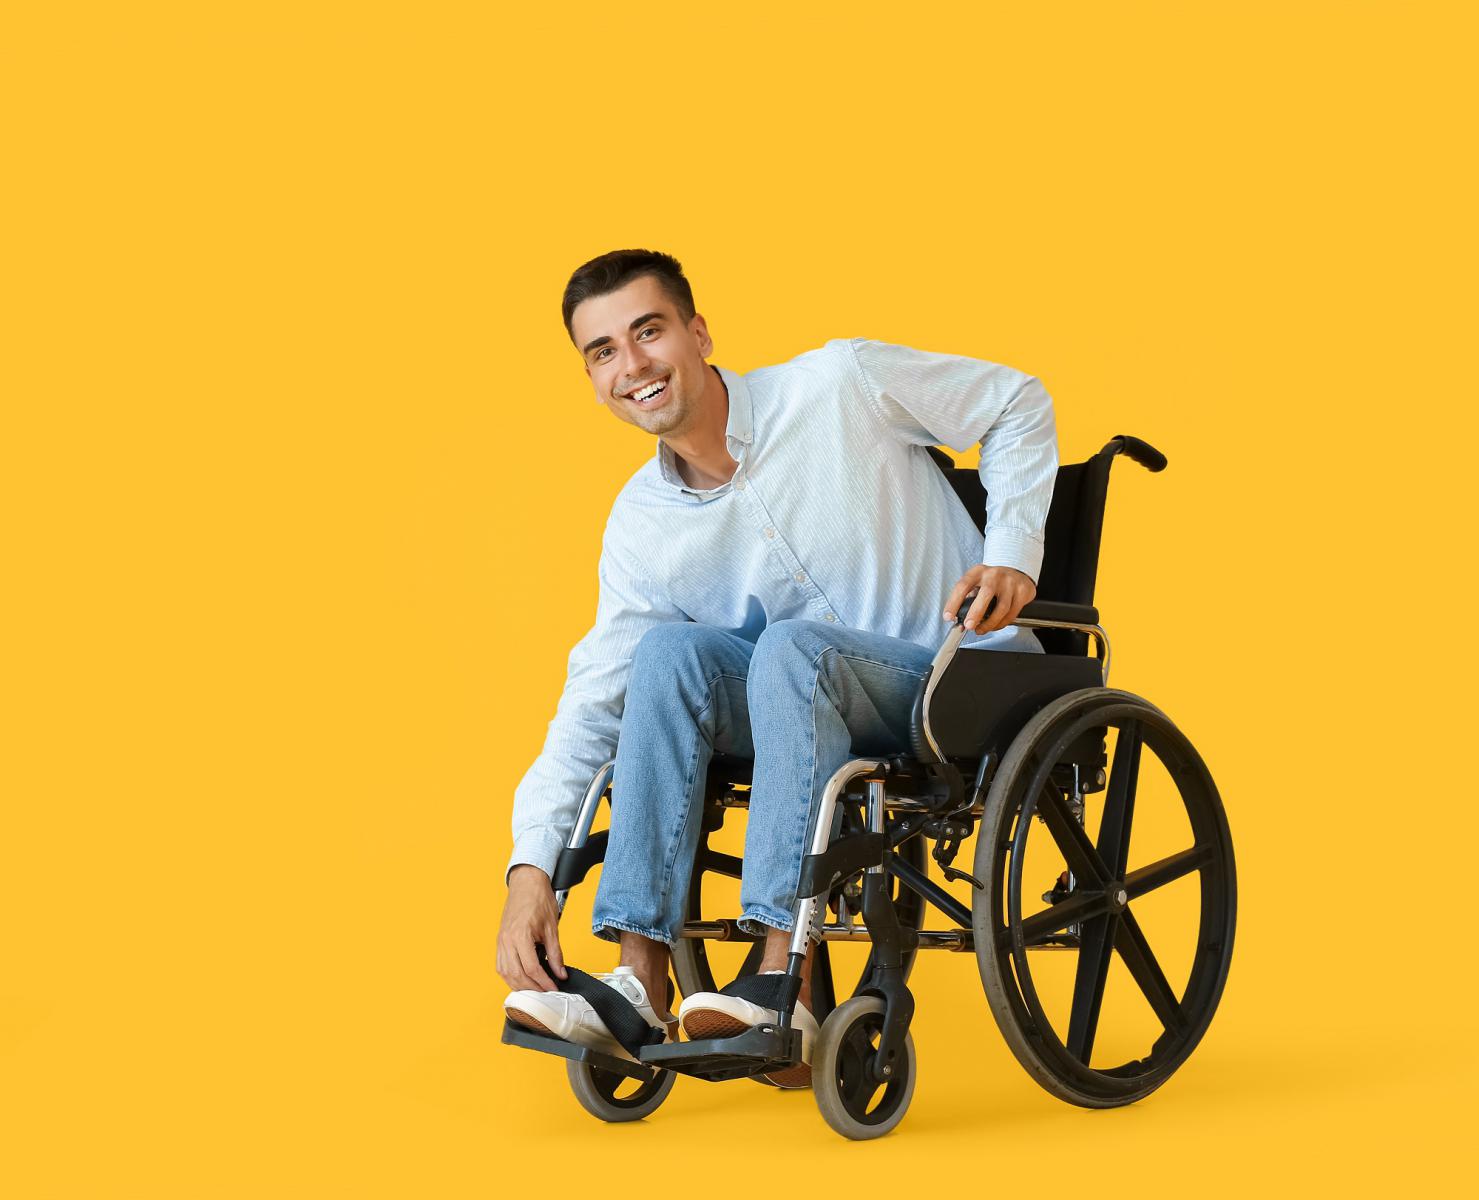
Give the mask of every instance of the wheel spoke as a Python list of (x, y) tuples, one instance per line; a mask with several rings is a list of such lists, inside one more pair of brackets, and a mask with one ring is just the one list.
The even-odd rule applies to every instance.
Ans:
[(1088, 886), (1096, 890), (1102, 890), (1109, 878), (1104, 862), (1080, 823), (1073, 816), (1059, 791), (1050, 784), (1045, 785), (1038, 800), (1037, 808), (1071, 871)]
[(1211, 846), (1197, 846), (1170, 856), (1125, 875), (1125, 888), (1129, 900), (1133, 900), (1211, 863), (1214, 857)]
[[(1084, 922), (1107, 911), (1108, 903), (1104, 893), (1086, 889), (1075, 889), (1068, 897), (1022, 921), (1020, 926), (1025, 944), (1030, 945), (1064, 929), (1071, 924)], [(1010, 943), (1010, 929), (1004, 925), (998, 932), (998, 943), (1004, 945)]]
[(1117, 914), (1110, 912), (1096, 918), (1084, 925), (1076, 972), (1066, 1047), (1079, 1061), (1088, 1066), (1099, 1017), (1118, 919)]
[(1118, 879), (1123, 876), (1127, 860), (1141, 754), (1141, 728), (1139, 722), (1131, 721), (1120, 727), (1106, 791), (1106, 796), (1097, 849), (1110, 878)]
[(1186, 1023), (1179, 1000), (1165, 976), (1133, 914), (1126, 908), (1121, 912), (1115, 937), (1114, 945), (1160, 1021), (1167, 1030), (1178, 1030), (1184, 1028)]

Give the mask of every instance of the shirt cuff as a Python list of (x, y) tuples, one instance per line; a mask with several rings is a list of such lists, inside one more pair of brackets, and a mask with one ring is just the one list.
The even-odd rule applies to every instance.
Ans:
[(539, 868), (552, 878), (558, 858), (565, 846), (565, 838), (552, 829), (545, 828), (528, 831), (517, 839), (505, 872), (505, 886), (512, 870), (516, 865), (529, 864)]
[(988, 524), (985, 533), (982, 561), (984, 565), (1011, 567), (1029, 576), (1036, 585), (1042, 564), (1044, 549), (1042, 541), (1020, 529)]

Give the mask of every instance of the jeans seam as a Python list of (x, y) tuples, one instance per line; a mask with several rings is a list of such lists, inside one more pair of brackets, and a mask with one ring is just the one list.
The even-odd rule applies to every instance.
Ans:
[[(795, 928), (795, 919), (793, 915), (784, 914), (777, 910), (772, 910), (767, 907), (751, 905), (744, 910), (736, 922), (748, 932), (758, 932), (745, 926), (746, 922), (763, 926), (767, 929), (775, 929), (785, 933), (793, 933)], [(813, 922), (807, 931), (810, 944), (814, 945), (825, 939), (820, 934)], [(777, 915), (773, 919), (777, 921), (789, 922), (789, 927), (773, 925), (767, 919), (774, 911)], [(753, 909), (762, 908), (758, 916)]]
[[(749, 921), (769, 925), (769, 921), (761, 919), (774, 916), (775, 920), (784, 920), (789, 922), (794, 930), (794, 914), (780, 914), (780, 910), (773, 910), (766, 906), (752, 904), (742, 911), (739, 921)], [(782, 932), (791, 932), (788, 928)]]
[(844, 652), (835, 646), (827, 645), (822, 648), (813, 659), (811, 664), (813, 668), (820, 670), (820, 660), (829, 651), (835, 652), (839, 658), (852, 662), (860, 662), (914, 676), (917, 679), (923, 678), (924, 672), (872, 659), (860, 654), (851, 654)]
[(635, 923), (613, 918), (596, 918), (593, 922), (593, 934), (599, 935), (601, 931), (608, 928), (633, 933), (654, 940), (661, 941), (670, 946), (675, 943), (671, 936), (654, 929), (640, 926)]
[[(812, 719), (812, 734), (810, 742), (811, 760), (808, 773), (807, 812), (798, 853), (791, 854), (795, 865), (795, 877), (790, 890), (794, 896), (799, 887), (801, 867), (807, 852), (807, 836), (813, 815), (820, 816), (812, 813), (817, 801), (816, 778), (818, 733), (817, 726), (816, 698), (822, 672), (818, 669), (814, 672), (812, 693), (810, 699), (810, 711)], [(793, 932), (799, 916), (799, 896), (792, 906), (791, 922)]]

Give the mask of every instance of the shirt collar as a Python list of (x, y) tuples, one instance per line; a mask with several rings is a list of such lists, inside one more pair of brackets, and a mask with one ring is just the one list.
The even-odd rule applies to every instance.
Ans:
[[(744, 377), (728, 369), (710, 364), (719, 375), (727, 390), (729, 410), (726, 431), (726, 441), (730, 454), (738, 462), (742, 461), (743, 448), (750, 445), (753, 435), (751, 399)], [(666, 443), (658, 438), (656, 451), (661, 477), (672, 486), (699, 496), (714, 496), (731, 485), (729, 480), (713, 489), (700, 491), (688, 486), (677, 472), (675, 456)]]

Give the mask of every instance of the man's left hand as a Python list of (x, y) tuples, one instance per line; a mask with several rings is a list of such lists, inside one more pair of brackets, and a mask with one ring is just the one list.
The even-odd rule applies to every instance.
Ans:
[[(953, 588), (944, 608), (944, 619), (953, 620), (960, 604), (973, 589), (978, 589), (978, 594), (965, 616), (964, 625), (969, 632), (986, 633), (1002, 628), (1014, 621), (1022, 609), (1036, 597), (1036, 587), (1030, 577), (1014, 568), (981, 564), (970, 568)], [(997, 602), (989, 618), (982, 623), (982, 615), (994, 596)]]

